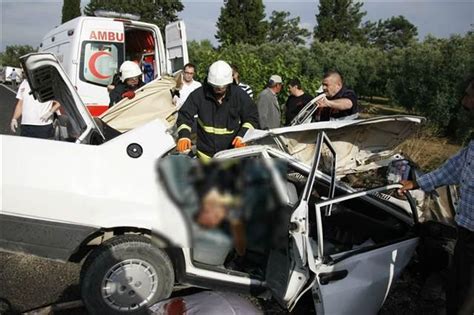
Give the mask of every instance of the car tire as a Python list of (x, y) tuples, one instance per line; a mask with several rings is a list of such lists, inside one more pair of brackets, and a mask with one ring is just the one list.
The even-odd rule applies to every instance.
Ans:
[(105, 242), (88, 256), (81, 271), (81, 293), (83, 301), (90, 314), (148, 314), (147, 309), (158, 301), (169, 297), (172, 291), (174, 283), (174, 275), (172, 263), (167, 254), (162, 250), (152, 246), (150, 239), (140, 235), (122, 235), (111, 239)]

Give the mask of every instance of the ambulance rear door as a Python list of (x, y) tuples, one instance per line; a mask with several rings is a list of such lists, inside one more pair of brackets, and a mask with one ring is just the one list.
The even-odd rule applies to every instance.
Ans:
[(185, 64), (189, 62), (187, 46), (187, 39), (185, 25), (183, 21), (179, 21), (168, 24), (165, 29), (166, 45), (166, 68), (168, 73), (172, 74), (182, 69)]

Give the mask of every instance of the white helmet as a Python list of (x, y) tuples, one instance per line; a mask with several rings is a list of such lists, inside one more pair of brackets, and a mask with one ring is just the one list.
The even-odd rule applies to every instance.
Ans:
[(124, 61), (120, 67), (120, 71), (121, 75), (120, 78), (122, 82), (125, 82), (125, 80), (131, 78), (136, 77), (142, 75), (142, 72), (138, 64), (132, 61)]
[(214, 86), (222, 87), (227, 85), (233, 82), (232, 69), (229, 64), (222, 60), (218, 60), (212, 64), (209, 68), (208, 77), (208, 83)]

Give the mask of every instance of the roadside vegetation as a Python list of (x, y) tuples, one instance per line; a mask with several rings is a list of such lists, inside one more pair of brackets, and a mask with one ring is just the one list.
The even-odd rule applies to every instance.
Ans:
[[(314, 5), (316, 25), (312, 31), (301, 26), (300, 17), (292, 17), (289, 12), (275, 11), (266, 18), (264, 1), (260, 0), (226, 0), (222, 5), (215, 36), (219, 45), (215, 48), (209, 40), (188, 42), (190, 61), (197, 65), (197, 80), (204, 80), (208, 66), (217, 59), (222, 59), (238, 66), (243, 82), (251, 86), (256, 97), (264, 88), (269, 76), (277, 73), (286, 81), (299, 77), (306, 92), (314, 95), (320, 84), (323, 73), (329, 69), (337, 69), (343, 74), (347, 85), (355, 90), (361, 99), (363, 115), (388, 114), (409, 114), (425, 116), (429, 121), (415, 142), (405, 144), (423, 168), (430, 169), (459, 146), (467, 143), (474, 132), (474, 120), (471, 114), (467, 116), (459, 104), (468, 80), (474, 76), (474, 29), (463, 35), (455, 35), (442, 39), (431, 36), (419, 40), (416, 26), (402, 16), (394, 16), (384, 20), (362, 22), (366, 13), (361, 2), (350, 0), (320, 0), (318, 5)], [(106, 1), (91, 0), (83, 10), (83, 15), (93, 15), (95, 10), (103, 9), (140, 15), (144, 21), (155, 23), (163, 30), (167, 23), (177, 20), (178, 14), (186, 6), (179, 0), (144, 1), (139, 7), (117, 0)], [(8, 46), (5, 52), (0, 53), (0, 65), (18, 65), (18, 57), (34, 50), (31, 46)], [(64, 1), (63, 22), (80, 15), (80, 1)], [(280, 104), (284, 104), (288, 95), (288, 90), (284, 89), (279, 95)]]

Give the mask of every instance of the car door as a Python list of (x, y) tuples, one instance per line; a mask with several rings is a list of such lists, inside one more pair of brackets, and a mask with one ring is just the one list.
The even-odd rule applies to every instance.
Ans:
[(174, 73), (182, 69), (185, 64), (189, 62), (187, 46), (187, 39), (185, 25), (183, 21), (179, 21), (168, 24), (165, 29), (165, 40), (166, 58), (167, 72), (170, 74)]
[(60, 106), (61, 116), (68, 120), (68, 124), (69, 142), (84, 143), (99, 142), (94, 144), (100, 143), (104, 141), (104, 137), (97, 125), (84, 105), (76, 90), (55, 56), (50, 53), (33, 53), (21, 58), (22, 65), (25, 70), (25, 74), (35, 98), (41, 102), (54, 101), (59, 102)]
[[(313, 279), (312, 280), (307, 271), (308, 259), (307, 252), (310, 245), (308, 237), (310, 230), (308, 215), (308, 205), (314, 196), (315, 192), (313, 189), (315, 181), (319, 178), (325, 178), (327, 184), (325, 188), (317, 195), (324, 200), (329, 200), (334, 196), (335, 186), (335, 182), (336, 154), (329, 140), (324, 132), (321, 132), (316, 139), (316, 153), (312, 162), (312, 167), (305, 185), (298, 202), (291, 213), (289, 225), (289, 242), (280, 242), (280, 247), (275, 250), (271, 251), (266, 272), (266, 283), (274, 298), (284, 307), (292, 309), (299, 299), (307, 290), (311, 288)], [(330, 212), (330, 204), (326, 210)]]
[[(350, 194), (341, 193), (336, 197), (325, 200), (321, 198), (311, 206), (309, 198), (303, 198), (303, 202), (307, 199), (309, 228), (305, 236), (308, 265), (315, 278), (315, 283), (312, 289), (317, 314), (376, 314), (384, 302), (392, 285), (412, 256), (418, 242), (414, 229), (416, 218), (395, 209), (390, 205), (375, 199), (370, 195), (400, 188), (399, 183)], [(307, 192), (318, 190), (318, 173), (314, 171), (316, 163), (308, 181)], [(325, 154), (320, 149), (318, 155)], [(322, 160), (316, 156), (315, 161)]]

